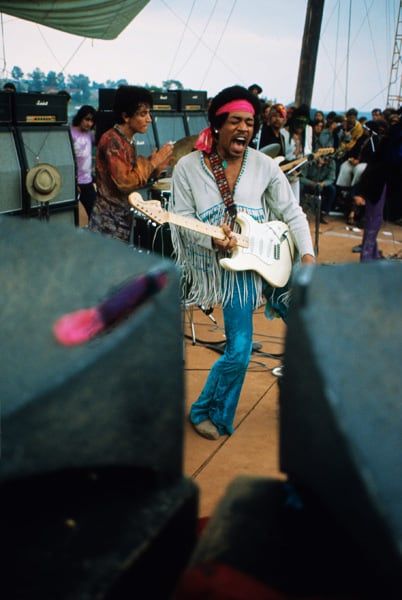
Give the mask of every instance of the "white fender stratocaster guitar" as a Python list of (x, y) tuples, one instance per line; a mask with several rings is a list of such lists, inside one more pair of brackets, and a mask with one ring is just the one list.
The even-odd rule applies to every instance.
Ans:
[[(221, 266), (227, 270), (238, 271), (252, 270), (256, 272), (273, 287), (283, 287), (290, 277), (294, 255), (294, 245), (287, 225), (279, 221), (273, 221), (261, 224), (245, 213), (239, 213), (235, 220), (240, 226), (242, 232), (234, 234), (237, 240), (237, 246), (233, 249), (231, 257), (219, 259)], [(192, 218), (163, 210), (159, 201), (150, 200), (145, 202), (139, 192), (134, 192), (129, 195), (129, 202), (132, 207), (144, 214), (153, 221), (160, 224), (169, 223), (218, 239), (224, 239), (225, 235), (220, 227), (207, 224)]]

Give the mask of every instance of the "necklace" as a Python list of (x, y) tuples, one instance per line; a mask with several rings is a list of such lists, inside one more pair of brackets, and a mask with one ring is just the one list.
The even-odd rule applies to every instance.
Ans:
[(114, 128), (132, 147), (135, 144), (134, 135), (131, 139), (127, 137), (123, 131), (122, 131), (117, 123), (116, 125), (115, 123)]

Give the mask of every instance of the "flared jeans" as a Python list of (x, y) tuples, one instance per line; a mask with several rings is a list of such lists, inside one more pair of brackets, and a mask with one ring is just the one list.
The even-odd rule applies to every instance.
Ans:
[[(255, 302), (255, 294), (251, 281), (251, 274), (249, 272), (236, 274), (237, 283), (234, 287), (233, 299), (223, 307), (223, 313), (226, 342), (224, 353), (213, 365), (201, 394), (191, 407), (190, 414), (190, 421), (194, 424), (198, 424), (208, 419), (214, 423), (221, 435), (232, 434), (235, 414), (251, 354), (252, 348), (253, 322), (253, 309)], [(245, 294), (245, 286), (247, 286), (247, 293)]]

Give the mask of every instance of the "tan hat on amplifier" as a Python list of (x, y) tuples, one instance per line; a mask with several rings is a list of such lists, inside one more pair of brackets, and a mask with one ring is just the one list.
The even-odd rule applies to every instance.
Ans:
[(53, 200), (60, 192), (62, 184), (62, 178), (58, 169), (50, 164), (44, 163), (40, 163), (29, 170), (26, 176), (26, 187), (28, 192), (32, 199), (41, 202), (47, 202)]

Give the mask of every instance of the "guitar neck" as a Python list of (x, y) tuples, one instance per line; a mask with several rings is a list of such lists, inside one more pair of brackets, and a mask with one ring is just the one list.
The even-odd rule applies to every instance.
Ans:
[(298, 165), (305, 162), (310, 158), (316, 159), (320, 156), (323, 156), (334, 153), (334, 148), (324, 148), (319, 150), (313, 154), (308, 156), (304, 156), (298, 159), (292, 161), (281, 166), (280, 167), (283, 172), (287, 172)]
[[(168, 212), (166, 216), (168, 222), (195, 232), (199, 233), (221, 240), (225, 239), (225, 235), (220, 227), (207, 224), (190, 217), (188, 217), (175, 213)], [(241, 247), (248, 248), (248, 239), (244, 236), (237, 233), (233, 233), (237, 240), (237, 244)]]
[(294, 160), (281, 166), (280, 167), (283, 172), (286, 172), (303, 162), (304, 162), (308, 159), (305, 157), (301, 157), (301, 158)]

